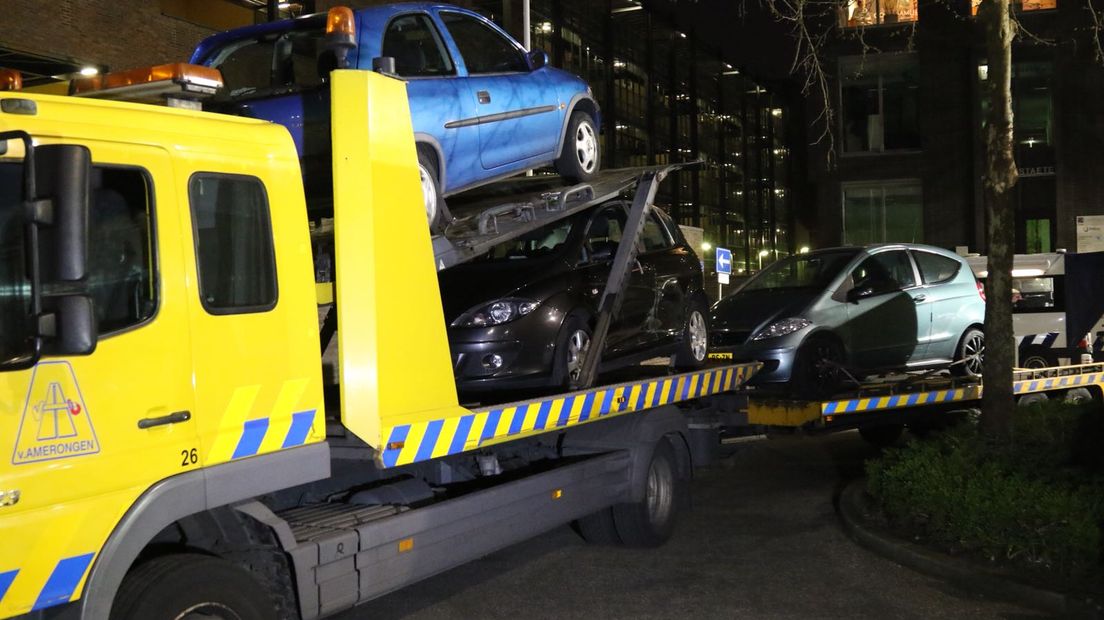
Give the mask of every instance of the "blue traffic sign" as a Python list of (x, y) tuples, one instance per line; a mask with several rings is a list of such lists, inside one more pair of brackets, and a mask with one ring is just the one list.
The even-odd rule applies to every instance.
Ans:
[(726, 248), (716, 247), (716, 257), (715, 261), (716, 265), (716, 272), (719, 274), (732, 274), (732, 251)]

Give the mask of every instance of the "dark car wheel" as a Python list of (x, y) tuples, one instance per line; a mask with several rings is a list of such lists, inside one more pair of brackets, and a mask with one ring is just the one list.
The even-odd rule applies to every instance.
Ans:
[(705, 361), (708, 350), (708, 326), (704, 306), (699, 302), (693, 302), (690, 307), (686, 318), (680, 345), (675, 357), (675, 367), (693, 369), (701, 366)]
[(963, 335), (956, 351), (954, 363), (951, 367), (952, 373), (957, 376), (972, 379), (979, 379), (982, 375), (984, 352), (984, 333), (976, 328), (969, 328)]
[(584, 319), (577, 315), (570, 315), (565, 322), (558, 339), (554, 355), (554, 370), (553, 379), (555, 384), (563, 387), (568, 390), (578, 390), (586, 387), (582, 382), (582, 371), (590, 347), (592, 331), (590, 327)]
[(438, 177), (439, 173), (435, 159), (419, 147), (418, 152), (418, 166), (428, 224), (432, 234), (442, 233), (446, 219), (444, 215), (445, 210)]
[(826, 335), (810, 337), (800, 346), (795, 356), (790, 383), (797, 395), (803, 398), (819, 399), (827, 397), (839, 391), (842, 377), (841, 369), (844, 359), (842, 346), (835, 338)]
[(589, 115), (584, 112), (574, 112), (568, 124), (561, 152), (555, 163), (555, 167), (558, 173), (570, 182), (575, 183), (590, 180), (599, 170), (599, 152), (598, 133), (593, 121)]

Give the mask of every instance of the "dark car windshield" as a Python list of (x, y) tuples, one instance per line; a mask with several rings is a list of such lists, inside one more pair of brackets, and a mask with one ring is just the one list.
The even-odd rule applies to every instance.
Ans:
[(18, 215), (23, 196), (22, 165), (17, 163), (2, 163), (0, 167), (0, 368), (31, 355), (31, 342), (29, 338), (32, 333), (30, 297), (30, 287), (24, 266), (24, 255), (23, 236)]
[(306, 89), (320, 85), (322, 81), (318, 66), (318, 46), (325, 33), (320, 29), (309, 29), (266, 35), (262, 37), (230, 42), (212, 55), (206, 64), (221, 71), (225, 87), (216, 99), (234, 98), (255, 93), (287, 88)]
[(566, 247), (573, 224), (573, 219), (568, 219), (549, 226), (546, 226), (509, 241), (494, 246), (486, 255), (482, 256), (479, 260), (485, 262), (518, 261), (549, 257), (560, 254)]
[(740, 292), (764, 290), (800, 288), (821, 289), (827, 286), (858, 253), (859, 249), (844, 249), (842, 250), (793, 255), (769, 266), (747, 283)]

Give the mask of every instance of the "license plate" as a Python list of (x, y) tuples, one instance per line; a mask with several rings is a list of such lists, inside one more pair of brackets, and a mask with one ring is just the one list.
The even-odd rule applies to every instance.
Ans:
[(707, 355), (708, 359), (721, 360), (733, 360), (733, 352), (712, 352)]

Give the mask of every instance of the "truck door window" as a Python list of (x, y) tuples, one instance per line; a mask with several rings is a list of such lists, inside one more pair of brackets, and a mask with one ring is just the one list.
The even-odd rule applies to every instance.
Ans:
[(426, 14), (411, 14), (397, 17), (391, 21), (384, 36), (381, 55), (395, 58), (397, 74), (404, 77), (418, 77), (451, 75), (455, 73), (452, 63), (437, 32)]
[(142, 323), (153, 316), (157, 303), (157, 290), (152, 229), (152, 193), (146, 173), (134, 168), (96, 166), (92, 170), (89, 230), (88, 282), (101, 335), (123, 330)]
[(480, 20), (465, 14), (448, 11), (441, 11), (440, 16), (450, 33), (462, 57), (469, 74), (481, 74), (529, 71), (528, 64), (523, 54), (510, 40), (488, 25)]
[(19, 215), (23, 200), (23, 168), (21, 163), (2, 163), (0, 167), (0, 367), (29, 357), (33, 352), (33, 332), (30, 285), (26, 275), (24, 239), (22, 221)]
[(204, 307), (210, 314), (235, 314), (267, 311), (275, 306), (277, 299), (276, 269), (268, 202), (263, 184), (258, 178), (241, 175), (198, 173), (192, 176), (189, 188), (200, 295)]

